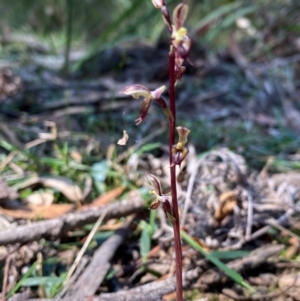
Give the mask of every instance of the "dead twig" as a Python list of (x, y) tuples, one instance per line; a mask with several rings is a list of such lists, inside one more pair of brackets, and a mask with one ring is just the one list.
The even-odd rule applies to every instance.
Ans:
[[(86, 250), (94, 236), (99, 227), (103, 221), (104, 218), (107, 213), (107, 210), (106, 210), (100, 215), (97, 221), (93, 227), (80, 251), (77, 256), (73, 264), (68, 272), (68, 273), (64, 282), (64, 286), (66, 286), (68, 283), (75, 270), (80, 262)], [(61, 292), (60, 297), (61, 297), (65, 294), (63, 294)]]
[(294, 283), (283, 290), (276, 290), (275, 292), (266, 294), (259, 294), (251, 296), (240, 296), (233, 291), (234, 290), (227, 289), (223, 289), (222, 292), (225, 295), (237, 301), (258, 301), (265, 300), (263, 301), (274, 300), (276, 297), (276, 299), (288, 291), (294, 286), (295, 286), (296, 280), (296, 278), (294, 282)]
[[(227, 264), (228, 267), (238, 272), (239, 272), (256, 268), (262, 264), (267, 262), (270, 257), (275, 255), (283, 249), (285, 245), (268, 245), (259, 248), (253, 251), (250, 255), (243, 258), (232, 261)], [(200, 276), (199, 281), (203, 283), (208, 285), (212, 285), (218, 283), (222, 281), (223, 275), (219, 270), (215, 269), (211, 269)]]
[(88, 255), (81, 258), (81, 259), (78, 266), (77, 266), (76, 270), (70, 278), (66, 285), (65, 286), (61, 291), (57, 297), (57, 300), (60, 300), (66, 294), (69, 289), (76, 281), (83, 272), (87, 265), (89, 261)]
[[(84, 300), (93, 301), (139, 301), (143, 300), (150, 301), (161, 301), (163, 296), (172, 292), (175, 291), (175, 277), (174, 277), (163, 280), (156, 281), (131, 289), (122, 291), (115, 293), (106, 293), (99, 296), (92, 296), (88, 298), (84, 298), (75, 296), (69, 298), (64, 298), (63, 301), (86, 301)], [(199, 275), (199, 269), (195, 269), (189, 271), (185, 273), (184, 278), (184, 285), (187, 285), (188, 281), (196, 280)], [(27, 301), (55, 301), (52, 299), (30, 299)]]
[[(174, 291), (175, 291), (175, 276), (161, 281), (155, 281), (132, 289), (116, 292), (118, 293), (106, 293), (99, 296), (90, 297), (89, 301), (138, 301), (142, 300), (153, 301), (162, 300), (161, 297)], [(268, 245), (255, 250), (248, 256), (241, 259), (235, 260), (228, 263), (229, 267), (238, 272), (251, 270), (266, 262), (270, 256), (274, 256), (285, 247), (282, 245)], [(210, 269), (199, 277), (202, 269), (196, 268), (198, 269), (191, 270), (185, 273), (184, 278), (184, 286), (186, 287), (189, 282), (194, 282), (197, 278), (199, 282), (207, 285), (215, 285), (223, 279), (223, 274), (214, 268)], [(84, 301), (85, 299), (81, 297), (78, 298), (75, 296), (70, 298), (64, 298), (63, 301)], [(28, 301), (53, 301), (53, 299), (31, 299)], [(144, 299), (146, 295), (148, 299)]]
[[(101, 284), (105, 277), (110, 267), (110, 261), (114, 255), (116, 251), (125, 239), (129, 232), (129, 228), (135, 216), (131, 216), (129, 219), (121, 229), (119, 229), (96, 250), (91, 261), (83, 273), (79, 278), (71, 291), (66, 295), (69, 297), (83, 298), (85, 297), (94, 295), (98, 288)], [(97, 277), (94, 276), (97, 275)]]
[(6, 259), (5, 264), (4, 270), (4, 274), (2, 286), (2, 296), (1, 301), (5, 301), (6, 299), (7, 284), (8, 280), (9, 269), (12, 258), (12, 254), (9, 254)]
[(108, 211), (104, 221), (113, 218), (117, 218), (130, 215), (141, 211), (144, 207), (144, 203), (141, 197), (138, 196), (130, 200), (118, 202), (97, 208), (79, 210), (73, 213), (69, 213), (59, 218), (38, 222), (31, 224), (19, 226), (5, 230), (0, 232), (0, 245), (4, 245), (18, 243), (25, 243), (30, 241), (37, 240), (43, 237), (58, 237), (70, 230), (87, 224), (96, 222), (100, 215), (105, 211)]

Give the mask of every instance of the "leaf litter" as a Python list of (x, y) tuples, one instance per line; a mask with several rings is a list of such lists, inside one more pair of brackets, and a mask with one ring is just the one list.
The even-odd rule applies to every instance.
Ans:
[[(6, 220), (5, 224), (11, 234), (2, 230), (11, 240), (1, 248), (2, 263), (6, 260), (5, 292), (9, 293), (15, 286), (27, 299), (37, 297), (42, 301), (45, 294), (33, 287), (29, 293), (19, 281), (26, 274), (27, 279), (52, 275), (51, 270), (58, 278), (71, 267), (61, 265), (60, 251), (73, 247), (75, 256), (90, 231), (83, 227), (96, 222), (102, 207), (120, 209), (119, 215), (108, 215), (112, 226), (103, 225), (97, 233), (99, 237), (107, 230), (116, 231), (126, 224), (127, 238), (118, 236), (118, 232), (108, 233), (105, 239), (93, 237), (79, 274), (72, 284), (75, 290), (84, 284), (79, 279), (95, 264), (99, 269), (100, 248), (109, 248), (109, 243), (119, 237), (102, 268), (107, 272), (102, 284), (96, 283), (90, 294), (97, 300), (136, 300), (146, 295), (149, 300), (171, 300), (174, 289), (174, 277), (172, 233), (163, 214), (158, 213), (146, 262), (142, 261), (139, 244), (140, 220), (150, 223), (144, 201), (139, 193), (126, 199), (127, 188), (146, 186), (144, 177), (149, 170), (160, 178), (167, 191), (168, 164), (165, 147), (158, 145), (153, 152), (137, 152), (143, 143), (137, 143), (132, 151), (115, 158), (112, 151), (110, 159), (121, 167), (115, 171), (114, 165), (102, 164), (99, 158), (88, 161), (89, 157), (105, 155), (111, 145), (119, 144), (130, 148), (126, 130), (121, 139), (117, 138), (136, 112), (136, 104), (116, 94), (121, 84), (105, 73), (99, 81), (64, 80), (52, 71), (44, 69), (40, 78), (33, 72), (3, 71), (1, 100), (13, 118), (5, 121), (9, 126), (1, 128), (1, 138), (9, 143), (4, 149), (7, 157), (14, 152), (1, 167), (1, 214)], [(232, 36), (230, 46), (225, 54), (203, 59), (196, 57), (195, 68), (190, 70), (188, 84), (178, 83), (179, 118), (196, 121), (190, 138), (197, 152), (190, 154), (178, 177), (180, 205), (183, 221), (182, 228), (191, 235), (196, 243), (210, 254), (218, 250), (220, 258), (230, 252), (229, 259), (221, 259), (233, 270), (239, 273), (257, 291), (249, 296), (249, 291), (231, 282), (224, 271), (218, 269), (188, 244), (184, 245), (185, 286), (188, 294), (197, 289), (197, 299), (207, 296), (228, 300), (299, 300), (298, 288), (299, 218), (300, 177), (297, 152), (299, 148), (298, 102), (295, 96), (299, 91), (299, 77), (296, 72), (292, 81), (286, 76), (298, 63), (297, 55), (284, 54), (279, 58), (262, 63), (266, 59), (259, 48), (253, 50), (257, 58), (254, 62), (246, 57), (245, 45), (237, 43)], [(119, 76), (133, 81), (141, 75), (130, 58), (137, 53), (142, 59), (150, 51), (164, 53), (164, 48), (146, 48), (131, 48), (128, 61)], [(157, 130), (162, 136), (166, 124), (152, 107), (149, 116), (141, 130), (133, 129), (131, 135), (141, 142), (145, 132)], [(36, 170), (40, 175), (22, 184), (18, 180), (36, 164), (36, 157), (46, 157), (50, 153), (56, 159)], [(58, 135), (33, 146), (26, 152), (21, 152), (23, 146), (40, 138), (45, 131), (45, 120), (54, 121)], [(112, 119), (111, 128), (101, 122), (88, 125), (84, 116), (88, 113), (99, 119)], [(49, 190), (63, 196), (63, 203), (45, 202), (45, 194)], [(95, 168), (90, 172), (93, 182), (84, 188), (84, 177), (78, 176), (78, 172), (88, 173), (93, 163)], [(159, 81), (163, 79), (152, 74), (148, 79), (144, 72), (143, 79), (150, 88), (157, 86), (153, 79)], [(18, 239), (11, 236), (25, 234), (17, 231), (30, 227), (32, 235)], [(18, 195), (25, 189), (31, 189), (30, 195), (21, 202)], [(43, 271), (37, 269), (38, 253), (43, 254)], [(74, 149), (57, 148), (65, 139)], [(21, 104), (25, 98), (31, 100), (33, 94), (35, 101), (29, 104)], [(22, 111), (13, 109), (12, 100), (22, 107)], [(135, 218), (128, 223), (127, 215), (135, 213)], [(52, 102), (54, 89), (60, 95)], [(65, 100), (64, 92), (69, 91), (69, 101)], [(120, 119), (124, 109), (131, 111)], [(10, 208), (16, 200), (20, 201), (15, 208)], [(52, 228), (41, 230), (54, 221)], [(144, 65), (151, 65), (150, 61), (144, 58)], [(92, 269), (88, 276), (96, 278)], [(113, 203), (123, 197), (125, 202)], [(228, 67), (228, 57), (234, 62)], [(109, 102), (112, 96), (115, 100), (114, 105)], [(112, 189), (104, 189), (109, 182)], [(33, 221), (37, 219), (49, 219), (49, 221)], [(135, 209), (130, 208), (136, 199)], [(162, 63), (156, 68), (164, 68)], [(21, 162), (21, 170), (16, 167)], [(248, 251), (243, 254), (236, 251)]]

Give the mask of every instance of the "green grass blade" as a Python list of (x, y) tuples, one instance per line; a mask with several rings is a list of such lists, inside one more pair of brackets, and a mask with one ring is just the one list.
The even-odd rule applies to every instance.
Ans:
[(182, 230), (181, 233), (182, 238), (196, 250), (198, 251), (216, 266), (222, 271), (229, 277), (237, 283), (255, 293), (255, 289), (246, 282), (241, 275), (232, 269), (227, 266), (227, 265), (223, 263), (217, 258), (203, 249), (192, 237)]
[(242, 1), (236, 1), (236, 2), (228, 4), (223, 5), (218, 8), (214, 10), (210, 13), (194, 26), (194, 28), (193, 32), (197, 32), (207, 25), (217, 20), (228, 13), (238, 8), (242, 3)]
[(226, 28), (234, 24), (237, 19), (242, 17), (251, 13), (254, 13), (258, 7), (252, 6), (248, 6), (250, 7), (245, 7), (238, 10), (225, 18), (221, 25), (223, 27), (221, 28)]
[(36, 268), (37, 262), (35, 262), (28, 270), (19, 281), (10, 291), (7, 295), (7, 298), (9, 298), (15, 294), (22, 286), (24, 281), (33, 273)]
[(117, 20), (110, 25), (106, 30), (93, 44), (86, 55), (74, 65), (74, 70), (72, 71), (77, 71), (81, 66), (83, 62), (84, 62), (92, 56), (97, 51), (106, 49), (107, 46), (110, 46), (110, 44), (104, 46), (105, 42), (108, 41), (111, 36), (112, 35), (117, 32), (120, 32), (120, 27), (122, 23), (131, 18), (134, 18), (134, 16), (136, 12), (140, 7), (144, 5), (143, 1), (138, 0), (134, 0), (131, 4), (117, 19)]
[(22, 285), (23, 287), (27, 287), (38, 286), (47, 284), (48, 285), (53, 285), (62, 284), (63, 280), (62, 278), (54, 276), (45, 276), (43, 277), (29, 277), (25, 279), (22, 281)]
[(234, 259), (244, 257), (249, 255), (250, 253), (249, 251), (239, 250), (231, 250), (229, 251), (212, 251), (210, 254), (215, 257), (219, 259)]

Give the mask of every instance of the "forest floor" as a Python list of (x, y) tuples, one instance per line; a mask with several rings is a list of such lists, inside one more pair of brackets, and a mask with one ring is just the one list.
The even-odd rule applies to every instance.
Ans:
[[(122, 96), (119, 91), (129, 84), (138, 83), (152, 89), (168, 83), (167, 47), (162, 44), (154, 47), (142, 42), (134, 43), (103, 51), (82, 64), (80, 68), (64, 77), (60, 71), (62, 58), (44, 54), (36, 54), (32, 49), (25, 62), (20, 64), (11, 59), (1, 62), (0, 81), (0, 249), (2, 300), (110, 300), (175, 300), (174, 257), (173, 233), (163, 211), (150, 212), (148, 208), (152, 199), (148, 192), (147, 174), (154, 174), (162, 181), (165, 191), (169, 191), (167, 132), (167, 122), (158, 107), (152, 106), (145, 121), (137, 127), (133, 122), (138, 117), (141, 101)], [(192, 64), (177, 87), (177, 107), (179, 124), (191, 129), (189, 140), (189, 155), (178, 175), (178, 189), (182, 229), (191, 236), (183, 235), (183, 252), (185, 300), (300, 300), (300, 264), (299, 260), (300, 240), (300, 180), (299, 163), (300, 105), (298, 97), (300, 86), (300, 50), (281, 41), (273, 50), (273, 58), (267, 56), (264, 49), (251, 45), (240, 45), (231, 37), (228, 49), (213, 55), (196, 44), (191, 53)], [(245, 54), (250, 46), (253, 55)]]

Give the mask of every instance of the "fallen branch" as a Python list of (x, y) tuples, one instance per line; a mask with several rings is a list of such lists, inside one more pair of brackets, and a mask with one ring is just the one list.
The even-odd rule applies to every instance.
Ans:
[[(152, 282), (132, 289), (120, 291), (116, 293), (105, 293), (98, 296), (94, 296), (87, 299), (90, 301), (137, 301), (143, 300), (152, 301), (157, 301), (162, 300), (162, 296), (175, 291), (175, 276), (164, 280)], [(240, 259), (229, 262), (227, 265), (237, 272), (246, 271), (256, 268), (262, 264), (267, 262), (269, 257), (274, 256), (285, 247), (282, 245), (267, 245), (253, 251), (250, 255)], [(224, 276), (218, 269), (211, 269), (202, 274), (199, 279), (199, 274), (201, 274), (201, 268), (196, 268), (185, 273), (184, 278), (184, 287), (187, 287), (188, 283), (193, 283), (197, 279), (197, 284), (212, 285), (216, 284), (225, 279)], [(84, 301), (85, 299), (81, 297), (73, 296), (74, 297), (61, 299), (63, 301)], [(55, 299), (31, 299), (28, 301), (52, 301)]]
[[(99, 287), (103, 281), (110, 267), (110, 261), (114, 255), (116, 251), (125, 239), (129, 232), (129, 228), (133, 220), (133, 217), (131, 217), (122, 228), (119, 229), (98, 248), (95, 252), (89, 264), (86, 268), (73, 287), (66, 296), (69, 297), (83, 298), (85, 297), (94, 295)], [(97, 277), (94, 276), (97, 275)]]
[[(62, 301), (83, 301), (87, 300), (92, 301), (138, 301), (142, 300), (153, 301), (161, 301), (163, 296), (170, 293), (175, 291), (175, 287), (176, 283), (174, 277), (166, 279), (156, 281), (131, 289), (122, 291), (115, 293), (109, 293), (101, 294), (101, 296), (92, 296), (88, 298), (84, 298), (75, 296), (62, 299)], [(198, 278), (199, 276), (199, 268), (185, 272), (184, 279), (184, 287), (189, 282)], [(27, 301), (53, 301), (57, 299), (30, 299)]]
[[(232, 261), (226, 265), (237, 272), (243, 272), (247, 270), (251, 270), (256, 268), (268, 261), (269, 257), (273, 256), (280, 252), (284, 247), (283, 245), (271, 245), (273, 244), (261, 247), (253, 251), (250, 255), (243, 258)], [(223, 273), (222, 273), (217, 269), (211, 269), (202, 274), (199, 281), (207, 285), (214, 285), (221, 282), (224, 277)]]
[(114, 218), (131, 215), (140, 211), (144, 208), (144, 203), (141, 197), (137, 197), (129, 200), (118, 202), (97, 208), (79, 210), (73, 213), (69, 213), (59, 218), (53, 219), (15, 227), (12, 227), (6, 230), (0, 232), (0, 245), (4, 245), (18, 243), (25, 243), (30, 241), (37, 240), (43, 237), (50, 238), (56, 238), (70, 230), (87, 224), (96, 222), (98, 218), (103, 212), (107, 210), (107, 213), (104, 221)]

